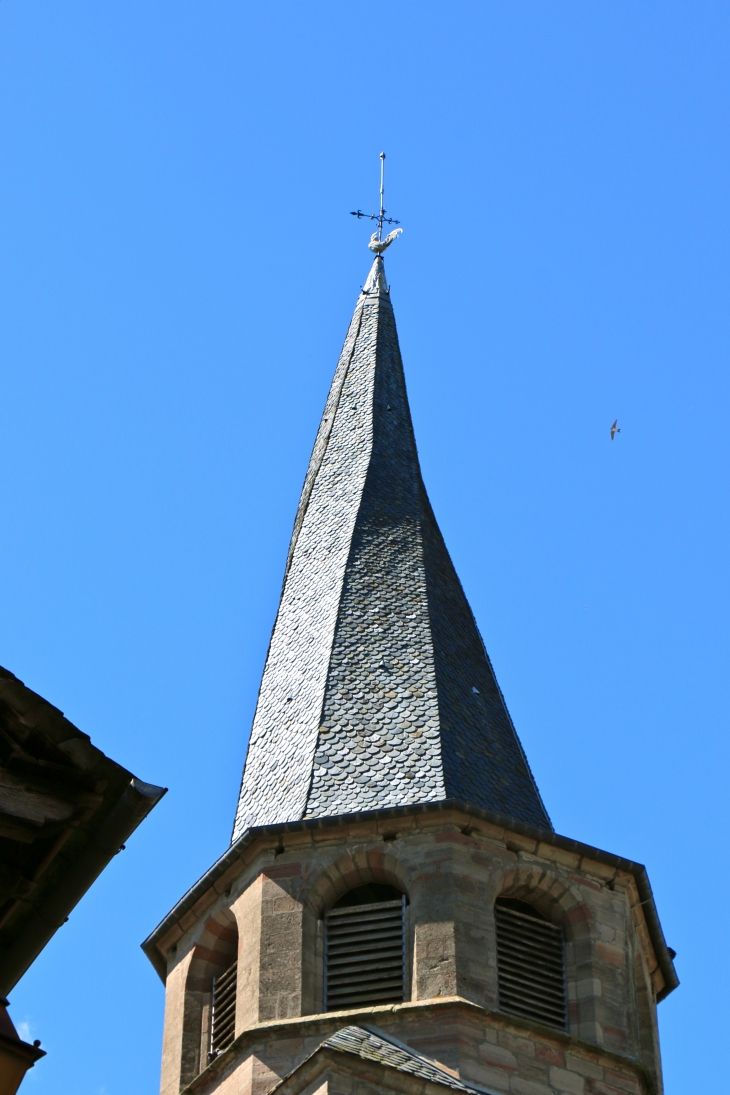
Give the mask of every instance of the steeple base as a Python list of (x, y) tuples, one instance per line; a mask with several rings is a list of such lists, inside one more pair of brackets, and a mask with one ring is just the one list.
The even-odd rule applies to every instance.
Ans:
[[(435, 1095), (444, 1088), (521, 1095), (637, 1095), (662, 1091), (655, 1005), (677, 981), (655, 914), (645, 868), (596, 849), (462, 804), (452, 803), (259, 828), (246, 834), (178, 905), (145, 944), (145, 950), (166, 977), (167, 994), (162, 1094), (279, 1095), (370, 1095), (368, 1085), (406, 1095)], [(237, 959), (234, 1023), (228, 1044), (214, 1051), (215, 981)], [(335, 1009), (333, 997), (351, 977), (353, 994), (395, 994), (395, 999)], [(393, 892), (405, 895), (401, 966), (392, 941), (398, 903), (383, 899)], [(347, 947), (333, 948), (332, 910), (351, 933)], [(500, 922), (513, 916), (518, 940), (500, 933)], [(387, 954), (371, 931), (382, 915), (386, 942)], [(547, 936), (559, 950), (558, 966), (541, 947)], [(521, 955), (532, 946), (532, 931), (538, 956), (520, 968)], [(395, 968), (402, 969), (403, 982), (386, 980)]]

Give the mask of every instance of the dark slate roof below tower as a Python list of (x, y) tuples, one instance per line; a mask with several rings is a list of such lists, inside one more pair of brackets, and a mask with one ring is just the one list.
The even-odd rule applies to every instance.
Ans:
[(268, 652), (243, 775), (233, 839), (251, 826), (456, 798), (547, 829), (551, 825), (515, 731), (471, 611), (437, 525), (421, 478), (394, 318), (381, 257), (377, 258), (357, 303), (317, 435), (295, 523), (280, 604)]
[(429, 1058), (378, 1029), (354, 1025), (340, 1029), (322, 1043), (322, 1047), (355, 1056), (362, 1060), (384, 1065), (421, 1080), (442, 1085), (455, 1091), (479, 1095), (490, 1095), (486, 1088), (467, 1083), (438, 1066)]

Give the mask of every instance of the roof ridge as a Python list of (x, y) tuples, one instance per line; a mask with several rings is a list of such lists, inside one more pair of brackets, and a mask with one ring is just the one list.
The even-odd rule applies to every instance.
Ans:
[(479, 1095), (495, 1095), (489, 1089), (470, 1082), (466, 1082), (412, 1047), (377, 1028), (364, 1025), (351, 1025), (340, 1029), (323, 1042), (321, 1046), (356, 1055), (362, 1059), (374, 1061), (424, 1080), (440, 1084), (459, 1091), (475, 1092)]

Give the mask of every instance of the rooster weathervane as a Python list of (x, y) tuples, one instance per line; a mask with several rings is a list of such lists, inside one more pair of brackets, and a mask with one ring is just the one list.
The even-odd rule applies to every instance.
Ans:
[(402, 232), (402, 228), (398, 227), (392, 231), (383, 239), (382, 233), (384, 224), (392, 224), (399, 225), (399, 221), (395, 219), (386, 217), (386, 210), (384, 206), (384, 178), (385, 152), (380, 152), (381, 165), (380, 186), (380, 206), (378, 214), (366, 214), (359, 210), (350, 213), (360, 219), (364, 217), (377, 222), (377, 231), (374, 231), (368, 244), (369, 249), (377, 255), (381, 255)]

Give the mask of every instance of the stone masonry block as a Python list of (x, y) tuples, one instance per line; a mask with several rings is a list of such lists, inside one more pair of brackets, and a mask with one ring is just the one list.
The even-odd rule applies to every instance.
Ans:
[(641, 1086), (636, 1077), (625, 1071), (610, 1067), (606, 1069), (604, 1078), (606, 1082), (611, 1084), (630, 1095), (638, 1095), (641, 1089)]
[(535, 1048), (536, 1057), (541, 1060), (553, 1065), (561, 1066), (565, 1066), (565, 1054), (563, 1050), (556, 1046), (543, 1045), (538, 1043)]
[(584, 875), (571, 872), (568, 877), (570, 881), (580, 886), (589, 888), (596, 893), (602, 893), (603, 889), (602, 884), (589, 878)]
[(588, 1058), (569, 1052), (566, 1056), (566, 1067), (571, 1071), (592, 1079), (602, 1079), (604, 1074), (604, 1068)]
[(571, 1071), (555, 1066), (551, 1066), (549, 1076), (551, 1086), (558, 1091), (569, 1093), (569, 1095), (584, 1095), (585, 1087), (585, 1081), (584, 1077)]
[(494, 841), (498, 844), (504, 846), (506, 830), (502, 827), (480, 820), (474, 827), (475, 831), (480, 838), (484, 836)]
[(616, 868), (583, 856), (580, 866), (581, 870), (605, 882), (611, 882), (616, 878), (617, 872)]
[(602, 995), (602, 981), (598, 978), (589, 978), (578, 981), (574, 986), (576, 1000), (596, 999)]
[(499, 1044), (506, 1047), (516, 1054), (531, 1056), (536, 1056), (536, 1047), (533, 1040), (523, 1035), (517, 1035), (508, 1030), (502, 1029), (499, 1033)]
[(516, 1095), (554, 1095), (554, 1091), (546, 1084), (530, 1080), (526, 1080), (516, 1076), (512, 1076), (510, 1080), (510, 1091)]
[[(470, 1063), (468, 1074), (468, 1080), (486, 1088), (491, 1091), (506, 1093), (510, 1091), (510, 1073), (492, 1067), (480, 1062)], [(463, 1078), (467, 1078), (466, 1071)]]
[(624, 1091), (603, 1081), (587, 1078), (585, 1090), (586, 1095), (625, 1095)]
[(515, 852), (521, 852), (534, 853), (537, 849), (537, 843), (534, 839), (524, 835), (510, 831), (505, 833), (505, 843), (508, 850)]
[(515, 1055), (512, 1051), (500, 1046), (488, 1043), (484, 1043), (479, 1048), (479, 1056), (482, 1061), (488, 1065), (508, 1071), (513, 1072), (517, 1072), (517, 1059)]
[(609, 965), (621, 969), (625, 968), (626, 963), (626, 958), (624, 950), (612, 945), (599, 941), (596, 945), (596, 954), (599, 959)]
[(558, 847), (556, 845), (548, 844), (543, 842), (538, 845), (537, 854), (542, 858), (562, 865), (566, 867), (574, 869), (578, 867), (581, 857), (577, 854)]

